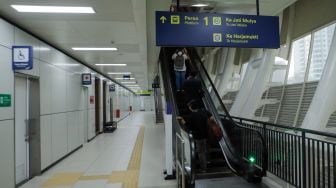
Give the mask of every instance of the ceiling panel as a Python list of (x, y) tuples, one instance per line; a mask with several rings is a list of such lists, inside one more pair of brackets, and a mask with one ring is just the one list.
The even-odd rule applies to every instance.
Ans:
[[(141, 77), (147, 75), (147, 61), (146, 16), (146, 0), (59, 0), (55, 1), (37, 0), (0, 0), (0, 14), (15, 23), (61, 49), (87, 64), (93, 65), (96, 63), (127, 63), (128, 67), (113, 70), (134, 70)], [(57, 14), (35, 13), (19, 13), (9, 6), (12, 4), (40, 5), (69, 6), (92, 6), (96, 12), (95, 14)], [(85, 52), (73, 51), (70, 47), (118, 47), (118, 52)], [(141, 82), (143, 89), (147, 89), (148, 83), (144, 78)], [(65, 63), (69, 60), (56, 58), (55, 61)], [(106, 73), (110, 69), (98, 69)]]
[[(91, 22), (85, 21), (81, 21), (79, 22), (69, 22), (69, 23), (74, 29), (78, 31), (84, 36), (87, 38), (86, 42), (95, 42), (106, 43), (110, 44), (111, 40), (112, 41), (116, 43), (129, 44), (133, 44), (140, 41), (137, 38), (137, 31), (134, 22), (111, 22), (103, 21), (105, 22), (99, 21), (100, 22), (90, 21)], [(95, 29), (99, 27), (99, 30)]]
[[(159, 48), (155, 46), (155, 23), (154, 10), (168, 10), (172, 0), (59, 0), (55, 1), (39, 0), (0, 0), (0, 14), (59, 48), (72, 55), (87, 64), (93, 65), (95, 63), (127, 63), (128, 67), (118, 68), (98, 68), (105, 72), (112, 70), (128, 70), (133, 72), (135, 77), (139, 79), (139, 83), (145, 90), (149, 87), (156, 73)], [(95, 9), (96, 14), (87, 15), (83, 14), (43, 14), (19, 13), (10, 7), (11, 4), (57, 5), (72, 6), (91, 6)], [(204, 11), (234, 13), (255, 14), (255, 0), (209, 0), (205, 1), (213, 7), (210, 10), (202, 9)], [(260, 11), (262, 15), (275, 15), (296, 0), (260, 0)], [(70, 48), (75, 46), (90, 47), (118, 47), (118, 52), (77, 52)], [(182, 4), (189, 4), (197, 2), (204, 2), (199, 0), (180, 0)]]

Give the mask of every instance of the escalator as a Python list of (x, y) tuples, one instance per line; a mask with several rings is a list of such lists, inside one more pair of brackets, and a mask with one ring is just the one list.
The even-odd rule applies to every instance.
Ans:
[[(267, 165), (267, 154), (265, 142), (262, 134), (256, 130), (244, 127), (238, 124), (233, 121), (221, 100), (211, 80), (198, 55), (194, 48), (189, 48), (188, 52), (192, 63), (188, 69), (196, 70), (198, 73), (197, 77), (201, 82), (204, 95), (202, 99), (204, 106), (212, 115), (221, 128), (223, 133), (223, 137), (217, 144), (213, 145), (208, 149), (209, 153), (208, 160), (208, 169), (204, 172), (198, 170), (198, 164), (195, 153), (194, 143), (191, 135), (187, 138), (190, 145), (190, 165), (185, 168), (187, 179), (186, 184), (190, 187), (203, 187), (208, 184), (214, 184), (210, 187), (215, 187), (215, 184), (221, 185), (222, 179), (217, 178), (230, 177), (232, 180), (241, 182), (242, 178), (246, 179), (245, 183), (249, 182), (258, 183), (261, 181), (262, 177), (266, 175)], [(176, 117), (180, 115), (179, 109), (183, 109), (182, 97), (180, 93), (175, 92), (173, 63), (171, 57), (177, 48), (161, 48), (160, 57), (160, 64), (162, 72), (163, 83), (167, 102), (171, 104), (173, 108), (173, 132), (180, 133), (184, 131), (176, 120)], [(175, 154), (175, 160), (178, 160), (179, 148), (174, 148)], [(218, 114), (225, 114), (225, 119)], [(184, 164), (184, 157), (180, 157)], [(225, 182), (229, 182), (228, 178)], [(256, 185), (251, 184), (251, 187)]]

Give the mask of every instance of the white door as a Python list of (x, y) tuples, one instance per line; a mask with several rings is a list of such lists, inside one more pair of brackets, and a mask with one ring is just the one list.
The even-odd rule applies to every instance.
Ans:
[(88, 92), (88, 88), (84, 87), (84, 104), (83, 102), (84, 106), (84, 134), (83, 132), (84, 136), (84, 142), (86, 143), (88, 140), (89, 120), (89, 105), (88, 101), (89, 99)]
[(15, 77), (15, 141), (16, 175), (16, 184), (17, 184), (29, 178), (29, 153), (28, 130), (28, 92), (28, 83), (26, 78)]

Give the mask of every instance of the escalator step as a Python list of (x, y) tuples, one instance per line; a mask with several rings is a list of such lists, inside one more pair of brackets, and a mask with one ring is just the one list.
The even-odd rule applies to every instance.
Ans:
[(255, 184), (249, 183), (241, 177), (233, 176), (234, 177), (229, 177), (214, 179), (207, 179), (209, 180), (204, 179), (200, 180), (196, 180), (195, 184), (195, 188), (221, 188), (225, 187), (232, 188), (267, 188), (269, 187), (262, 183), (258, 184)]
[(207, 179), (216, 178), (225, 177), (234, 176), (234, 175), (231, 170), (225, 167), (218, 167), (216, 168), (208, 168), (205, 172), (201, 171), (196, 171), (196, 179)]

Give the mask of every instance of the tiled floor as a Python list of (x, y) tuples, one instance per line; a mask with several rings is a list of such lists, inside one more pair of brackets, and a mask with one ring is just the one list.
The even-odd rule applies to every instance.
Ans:
[[(167, 188), (171, 188), (176, 187), (176, 181), (172, 180), (166, 181), (163, 179), (164, 159), (164, 125), (155, 125), (154, 112), (133, 112), (130, 116), (118, 123), (118, 128), (114, 133), (102, 134), (89, 143), (85, 144), (82, 148), (40, 176), (34, 178), (21, 187), (26, 188), (53, 187), (62, 188), (109, 188), (134, 187), (137, 183), (139, 188), (152, 188), (156, 187)], [(140, 171), (140, 176), (138, 170), (129, 170), (128, 165), (132, 156), (132, 152), (135, 145), (142, 148)], [(139, 145), (139, 139), (137, 139), (140, 128), (144, 126), (144, 134), (143, 145)], [(139, 149), (136, 151), (141, 152)]]

